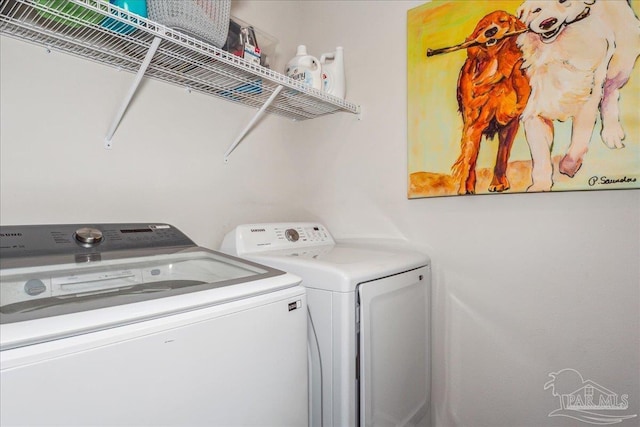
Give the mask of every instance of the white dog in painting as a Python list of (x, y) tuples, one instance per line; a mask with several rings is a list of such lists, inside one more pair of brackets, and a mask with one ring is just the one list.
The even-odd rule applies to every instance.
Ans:
[(572, 132), (570, 145), (559, 165), (559, 171), (572, 178), (581, 166), (589, 144), (599, 111), (602, 119), (601, 139), (610, 148), (623, 148), (624, 131), (620, 122), (618, 101), (619, 91), (628, 81), (637, 58), (640, 54), (640, 23), (627, 0), (527, 0), (519, 7), (517, 15), (530, 30), (518, 37), (518, 45), (523, 53), (524, 65), (532, 90), (527, 106), (522, 115), (526, 138), (530, 148), (533, 163), (532, 184), (527, 191), (550, 191), (553, 184), (552, 178), (553, 168), (551, 158), (554, 130), (553, 120), (565, 121), (572, 118)]

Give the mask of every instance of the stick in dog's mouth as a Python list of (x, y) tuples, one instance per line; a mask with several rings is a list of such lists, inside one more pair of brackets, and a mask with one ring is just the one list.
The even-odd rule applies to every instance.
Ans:
[(428, 48), (426, 53), (427, 57), (428, 57), (440, 54), (448, 53), (464, 49), (478, 45), (482, 44), (486, 44), (487, 46), (491, 46), (495, 45), (498, 41), (503, 39), (521, 34), (530, 30), (526, 29), (522, 29), (506, 33), (499, 39), (492, 38), (485, 42), (481, 42), (474, 40), (469, 41), (453, 46), (444, 48), (434, 49)]

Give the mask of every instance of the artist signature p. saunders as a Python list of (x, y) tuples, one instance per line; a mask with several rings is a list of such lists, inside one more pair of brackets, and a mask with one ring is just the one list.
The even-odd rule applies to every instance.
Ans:
[(629, 177), (625, 176), (616, 178), (611, 178), (604, 176), (591, 176), (588, 181), (589, 186), (604, 185), (618, 184), (635, 183), (637, 182), (637, 178), (633, 177)]

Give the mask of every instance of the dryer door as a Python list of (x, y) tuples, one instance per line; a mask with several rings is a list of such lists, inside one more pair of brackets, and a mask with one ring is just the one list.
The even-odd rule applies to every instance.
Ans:
[(427, 355), (429, 338), (427, 326), (430, 283), (430, 270), (428, 266), (403, 273), (360, 284), (358, 288), (358, 311), (360, 324), (358, 344), (359, 372), (359, 426), (393, 425), (398, 426), (426, 424), (429, 405), (429, 360)]

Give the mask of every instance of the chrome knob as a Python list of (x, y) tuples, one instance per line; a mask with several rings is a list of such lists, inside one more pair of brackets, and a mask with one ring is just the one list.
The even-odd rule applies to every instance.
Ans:
[(99, 243), (103, 240), (103, 234), (99, 229), (89, 227), (81, 228), (75, 231), (75, 239), (79, 242), (86, 245), (93, 245)]
[(287, 239), (288, 240), (292, 242), (295, 242), (299, 240), (299, 233), (294, 229), (287, 229), (285, 232), (285, 236)]

